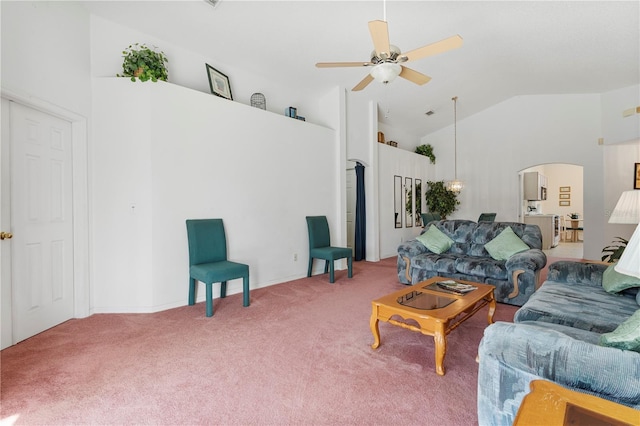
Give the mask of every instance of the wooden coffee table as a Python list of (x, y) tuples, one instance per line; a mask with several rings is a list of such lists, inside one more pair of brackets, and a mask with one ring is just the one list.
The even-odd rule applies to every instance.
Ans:
[[(435, 283), (449, 279), (441, 277), (435, 277), (372, 301), (372, 312), (370, 322), (370, 327), (374, 337), (373, 350), (380, 346), (380, 337), (378, 325), (379, 320), (427, 335), (433, 336), (435, 344), (435, 359), (436, 371), (438, 375), (445, 375), (444, 358), (446, 352), (446, 336), (452, 331), (486, 305), (489, 305), (488, 316), (488, 323), (492, 325), (496, 304), (494, 293), (495, 286), (459, 280), (455, 281), (477, 287), (477, 289), (463, 295), (454, 294), (440, 290)], [(418, 323), (418, 326), (405, 321), (412, 320)], [(398, 316), (403, 320), (391, 319), (394, 315)]]

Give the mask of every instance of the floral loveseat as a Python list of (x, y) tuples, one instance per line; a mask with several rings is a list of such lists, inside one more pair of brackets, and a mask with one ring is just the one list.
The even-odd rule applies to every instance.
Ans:
[[(402, 243), (398, 248), (397, 268), (399, 281), (405, 284), (414, 284), (435, 276), (440, 276), (494, 285), (496, 301), (521, 306), (525, 303), (537, 287), (540, 270), (546, 265), (546, 256), (542, 251), (542, 236), (538, 226), (512, 222), (476, 222), (465, 220), (441, 220), (428, 223), (418, 238)], [(523, 244), (522, 250), (505, 260), (495, 260), (484, 247), (490, 243), (504, 231), (508, 231), (509, 227)], [(439, 253), (430, 250), (421, 240), (432, 231), (432, 225), (452, 240), (451, 246), (446, 251)]]
[[(547, 280), (515, 314), (514, 323), (497, 322), (486, 328), (479, 349), (478, 396), (477, 402), (479, 426), (511, 425), (524, 397), (530, 390), (530, 382), (539, 379), (551, 381), (570, 389), (593, 395), (640, 410), (640, 284), (640, 280), (625, 276), (624, 281), (635, 287), (627, 288), (627, 284), (614, 288), (607, 288), (608, 277), (612, 276), (612, 268), (602, 264), (561, 261), (550, 264)], [(640, 411), (637, 419), (640, 425)]]

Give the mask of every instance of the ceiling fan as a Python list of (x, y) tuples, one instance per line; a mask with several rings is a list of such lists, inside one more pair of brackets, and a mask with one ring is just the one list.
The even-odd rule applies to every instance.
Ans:
[(456, 35), (434, 43), (404, 53), (396, 46), (389, 44), (388, 25), (386, 21), (375, 20), (368, 23), (375, 50), (371, 54), (371, 60), (367, 62), (320, 62), (315, 65), (319, 68), (344, 67), (372, 67), (370, 73), (354, 87), (352, 91), (360, 91), (375, 79), (383, 83), (389, 83), (399, 76), (419, 85), (424, 85), (432, 78), (400, 64), (442, 53), (462, 46), (462, 37)]

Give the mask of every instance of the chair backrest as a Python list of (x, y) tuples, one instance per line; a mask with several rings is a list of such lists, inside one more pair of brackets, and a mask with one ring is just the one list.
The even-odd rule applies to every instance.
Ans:
[(190, 219), (186, 221), (189, 251), (189, 264), (192, 265), (227, 260), (226, 236), (222, 219)]
[(309, 238), (309, 243), (310, 249), (322, 247), (330, 247), (330, 233), (328, 223), (326, 216), (306, 216)]
[(425, 226), (430, 222), (435, 220), (439, 220), (439, 215), (437, 215), (433, 213), (421, 213), (422, 225)]
[(495, 213), (481, 213), (481, 214), (478, 219), (478, 222), (484, 221), (485, 222), (494, 222), (497, 214)]

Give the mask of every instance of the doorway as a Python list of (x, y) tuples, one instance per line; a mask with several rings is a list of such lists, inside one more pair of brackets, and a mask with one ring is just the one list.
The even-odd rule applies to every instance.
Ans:
[[(535, 165), (520, 171), (520, 191), (519, 202), (520, 220), (525, 222), (527, 215), (534, 214), (545, 216), (552, 215), (557, 215), (560, 224), (558, 245), (542, 249), (548, 257), (559, 258), (582, 259), (584, 239), (588, 237), (588, 233), (583, 230), (577, 231), (569, 230), (571, 226), (570, 216), (577, 213), (583, 225), (584, 215), (584, 191), (583, 166), (564, 163), (550, 163), (552, 164)], [(527, 201), (524, 194), (523, 179), (524, 173), (530, 173), (535, 171), (544, 178), (546, 199)]]
[(1, 157), (0, 170), (2, 177), (0, 223), (2, 230), (12, 233), (12, 239), (1, 240), (0, 249), (2, 272), (0, 279), (0, 317), (2, 321), (0, 347), (5, 348), (73, 317), (84, 317), (89, 315), (88, 242), (88, 225), (86, 120), (80, 116), (37, 99), (3, 91), (1, 100), (2, 114)]

